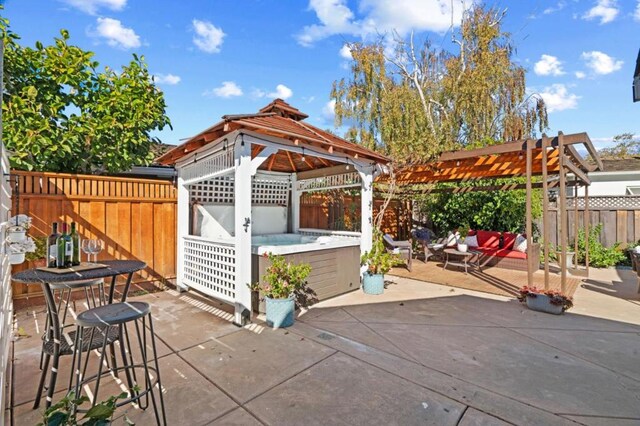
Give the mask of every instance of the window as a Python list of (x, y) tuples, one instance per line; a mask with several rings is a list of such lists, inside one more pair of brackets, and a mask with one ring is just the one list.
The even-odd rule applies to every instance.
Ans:
[(640, 195), (640, 186), (628, 186), (626, 189), (626, 195)]

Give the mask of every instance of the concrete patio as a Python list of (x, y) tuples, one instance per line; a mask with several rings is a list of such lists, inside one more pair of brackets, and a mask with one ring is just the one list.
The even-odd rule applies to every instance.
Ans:
[[(576, 308), (561, 317), (531, 312), (510, 298), (394, 277), (383, 296), (367, 296), (358, 291), (323, 302), (300, 316), (293, 328), (274, 331), (256, 324), (240, 329), (231, 324), (232, 311), (225, 306), (192, 293), (160, 292), (130, 298), (152, 303), (157, 337), (160, 341), (159, 354), (169, 424), (223, 425), (281, 424), (286, 425), (317, 424), (550, 425), (554, 424), (627, 425), (640, 424), (640, 310), (634, 277), (626, 271), (594, 271), (591, 279), (576, 290)], [(18, 311), (16, 328), (21, 336), (15, 341), (11, 407), (14, 425), (37, 424), (40, 412), (31, 409), (37, 381), (43, 308)], [(128, 407), (125, 414), (138, 425), (152, 424), (153, 414)], [(114, 382), (100, 391), (103, 397), (120, 392)], [(60, 374), (66, 384), (69, 360), (65, 358)], [(124, 409), (118, 410), (116, 424), (124, 424)], [(64, 392), (62, 383), (57, 394), (61, 398)]]

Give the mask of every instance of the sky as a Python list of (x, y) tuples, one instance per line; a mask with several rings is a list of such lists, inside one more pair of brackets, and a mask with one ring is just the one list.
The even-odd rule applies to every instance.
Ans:
[[(393, 31), (405, 36), (413, 31), (417, 40), (429, 39), (434, 45), (451, 49), (451, 28), (459, 25), (464, 8), (471, 6), (472, 0), (366, 0), (198, 0), (181, 1), (151, 0), (5, 0), (3, 16), (9, 18), (12, 30), (21, 36), (23, 45), (33, 46), (37, 40), (49, 44), (62, 28), (69, 30), (72, 43), (93, 52), (101, 65), (117, 69), (131, 60), (133, 52), (143, 56), (164, 93), (173, 127), (157, 134), (164, 143), (175, 144), (215, 124), (222, 115), (255, 112), (277, 96), (311, 116), (306, 120), (317, 126), (333, 129), (333, 111), (329, 96), (333, 82), (349, 75), (349, 52), (345, 44), (358, 41), (372, 41)], [(549, 134), (587, 131), (598, 148), (610, 145), (613, 136), (625, 132), (640, 134), (640, 103), (633, 103), (631, 84), (640, 42), (640, 0), (505, 0), (485, 3), (506, 10), (502, 27), (510, 32), (516, 49), (514, 60), (526, 68), (528, 91), (544, 97), (549, 113)]]

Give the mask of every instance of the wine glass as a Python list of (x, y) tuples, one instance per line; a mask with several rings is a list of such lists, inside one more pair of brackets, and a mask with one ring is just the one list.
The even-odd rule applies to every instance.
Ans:
[(100, 239), (93, 239), (91, 240), (90, 241), (89, 246), (91, 254), (93, 254), (94, 258), (94, 263), (97, 263), (97, 255), (103, 250), (104, 246), (104, 241)]
[(83, 239), (81, 243), (81, 248), (83, 252), (87, 255), (87, 261), (89, 264), (90, 260), (90, 256), (92, 252), (90, 247), (93, 240), (87, 239)]

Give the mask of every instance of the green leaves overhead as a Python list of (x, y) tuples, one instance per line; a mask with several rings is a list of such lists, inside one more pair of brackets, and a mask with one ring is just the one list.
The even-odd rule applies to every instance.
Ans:
[(502, 12), (477, 6), (465, 12), (460, 30), (454, 34), (452, 42), (458, 53), (452, 53), (431, 45), (428, 41), (418, 48), (414, 44), (413, 35), (408, 41), (397, 36), (392, 44), (393, 50), (383, 41), (371, 44), (356, 43), (350, 46), (352, 57), (351, 78), (334, 82), (331, 96), (335, 101), (336, 125), (349, 124), (348, 137), (370, 148), (374, 148), (390, 156), (400, 165), (428, 161), (444, 151), (469, 146), (483, 146), (495, 140), (504, 141), (528, 137), (548, 127), (546, 109), (541, 98), (527, 96), (524, 69), (512, 61), (513, 48), (508, 34), (501, 30)]
[(118, 72), (108, 68), (100, 71), (93, 53), (69, 44), (69, 32), (60, 30), (60, 36), (49, 46), (37, 41), (34, 48), (24, 47), (17, 43), (18, 38), (4, 22), (2, 29), (5, 47), (5, 88), (3, 108), (4, 128), (4, 140), (8, 149), (13, 152), (11, 159), (12, 166), (19, 169), (46, 171), (95, 173), (118, 172), (130, 169), (134, 165), (148, 164), (152, 159), (151, 147), (159, 141), (149, 135), (153, 130), (161, 130), (171, 123), (165, 113), (166, 106), (163, 93), (154, 85), (143, 58), (133, 54), (133, 59)]

